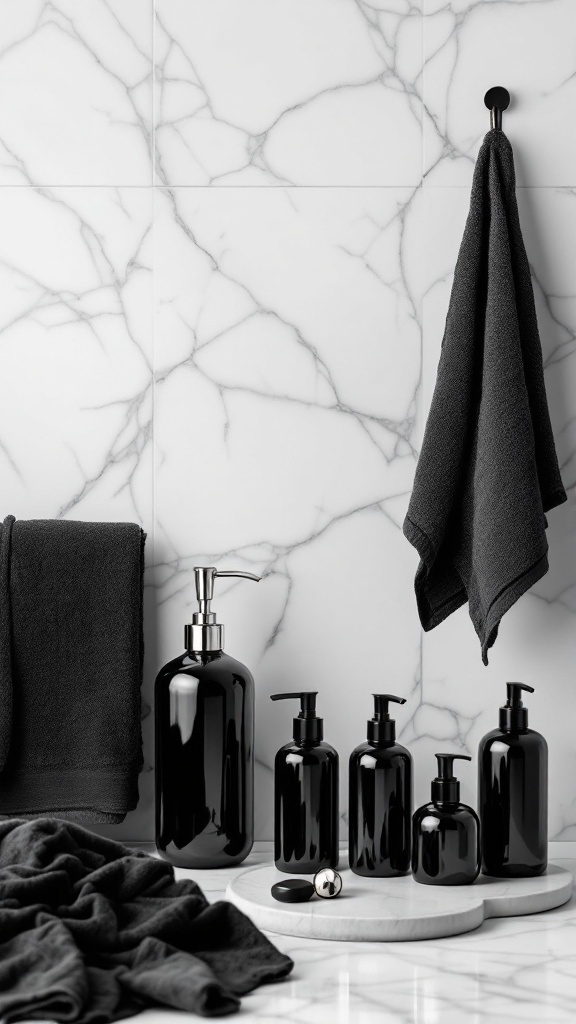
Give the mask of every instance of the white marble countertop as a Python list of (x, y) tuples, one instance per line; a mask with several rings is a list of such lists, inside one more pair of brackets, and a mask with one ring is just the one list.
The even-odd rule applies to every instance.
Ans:
[[(273, 942), (296, 962), (292, 975), (282, 983), (261, 988), (242, 999), (242, 1010), (236, 1018), (244, 1024), (399, 1024), (526, 1024), (536, 1020), (548, 1024), (573, 1023), (576, 1016), (576, 896), (569, 903), (556, 910), (523, 917), (488, 920), (476, 931), (448, 939), (378, 944), (319, 941), (269, 935)], [(220, 899), (233, 872), (224, 870), (177, 872), (178, 877), (192, 877), (199, 883), (210, 900)], [(576, 843), (551, 843), (550, 859), (576, 873)], [(184, 1015), (168, 1011), (147, 1011), (132, 1020), (139, 1024), (176, 1024)], [(271, 845), (260, 843), (235, 873), (271, 859)]]

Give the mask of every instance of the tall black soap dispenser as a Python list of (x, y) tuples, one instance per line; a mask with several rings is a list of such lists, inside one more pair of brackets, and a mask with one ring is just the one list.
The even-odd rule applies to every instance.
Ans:
[(349, 769), (349, 862), (351, 870), (359, 875), (371, 877), (388, 877), (406, 874), (410, 869), (412, 802), (412, 759), (409, 751), (395, 741), (395, 723), (389, 715), (389, 701), (404, 704), (406, 699), (388, 694), (374, 694), (374, 716), (367, 724), (367, 741), (356, 747), (350, 756)]
[(223, 577), (241, 577), (257, 581), (260, 577), (244, 572), (221, 572), (212, 567), (196, 567), (194, 571), (199, 609), (185, 628), (186, 652), (160, 669), (155, 685), (156, 783), (156, 845), (162, 857), (177, 866), (189, 868), (211, 868), (235, 865), (244, 860), (253, 845), (254, 704), (254, 681), (249, 669), (223, 652), (223, 627), (211, 610), (214, 580)]
[(431, 792), (432, 802), (421, 807), (415, 812), (413, 821), (412, 856), (412, 870), (415, 881), (426, 884), (449, 885), (472, 884), (480, 873), (480, 829), (478, 817), (472, 808), (460, 802), (460, 785), (453, 773), (453, 763), (455, 759), (472, 760), (468, 755), (445, 754), (436, 754), (438, 765), (438, 776), (432, 781)]
[(547, 867), (547, 744), (543, 736), (528, 727), (528, 712), (522, 701), (522, 691), (533, 693), (533, 687), (517, 682), (507, 683), (507, 703), (499, 709), (499, 727), (484, 736), (479, 745), (479, 810), (482, 827), (482, 869), (485, 874), (502, 877), (529, 877), (541, 875)]
[(285, 872), (305, 874), (314, 873), (325, 867), (337, 867), (339, 819), (338, 802), (338, 777), (339, 759), (336, 750), (323, 740), (323, 720), (316, 716), (316, 692), (292, 692), (272, 695), (271, 700), (299, 699), (301, 704), (300, 714), (293, 721), (293, 741), (280, 748), (275, 759), (274, 779), (275, 789), (275, 864), (278, 869)]

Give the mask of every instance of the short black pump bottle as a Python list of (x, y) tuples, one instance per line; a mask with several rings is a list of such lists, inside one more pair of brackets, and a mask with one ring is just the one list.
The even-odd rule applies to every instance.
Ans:
[(350, 756), (349, 769), (349, 862), (351, 870), (359, 875), (371, 877), (389, 877), (407, 874), (410, 869), (411, 825), (412, 813), (412, 759), (408, 750), (395, 741), (395, 722), (389, 715), (389, 701), (404, 704), (406, 699), (388, 694), (374, 694), (374, 716), (367, 724), (367, 741), (356, 747)]
[(301, 704), (300, 714), (293, 721), (293, 741), (280, 748), (275, 759), (275, 864), (279, 870), (292, 873), (314, 873), (325, 867), (336, 867), (338, 863), (338, 781), (339, 758), (336, 750), (323, 740), (323, 720), (316, 715), (316, 692), (292, 692), (272, 695), (271, 700), (299, 699)]
[(436, 755), (438, 763), (438, 775), (432, 782), (431, 792), (432, 802), (421, 807), (415, 812), (413, 820), (412, 855), (412, 868), (414, 879), (420, 883), (442, 885), (460, 885), (473, 883), (479, 874), (480, 866), (480, 829), (478, 817), (472, 808), (460, 802), (460, 785), (453, 773), (453, 763), (455, 759), (471, 760), (470, 756), (440, 753)]
[(507, 683), (507, 703), (499, 709), (499, 727), (485, 735), (479, 744), (479, 810), (482, 827), (482, 869), (485, 874), (501, 877), (529, 877), (541, 875), (547, 867), (547, 817), (548, 755), (547, 743), (542, 735), (528, 728), (528, 712), (521, 699), (523, 691), (534, 692), (532, 687), (516, 682)]

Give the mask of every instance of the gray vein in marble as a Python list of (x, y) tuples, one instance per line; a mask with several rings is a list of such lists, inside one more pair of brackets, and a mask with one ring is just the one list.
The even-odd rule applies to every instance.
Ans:
[[(287, 590), (282, 610), (265, 645), (264, 651), (272, 646), (280, 634), (288, 607), (291, 590), (294, 581), (287, 567), (287, 558), (296, 551), (312, 544), (338, 523), (365, 513), (380, 513), (397, 528), (397, 524), (385, 507), (386, 503), (404, 494), (399, 494), (391, 494), (369, 503), (354, 507), (344, 512), (328, 516), (324, 524), (292, 542), (284, 543), (263, 540), (222, 551), (202, 552), (202, 559), (208, 559), (215, 564), (234, 559), (240, 564), (258, 568), (263, 576), (276, 576), (286, 580)], [(156, 561), (155, 566), (157, 573), (161, 569), (166, 570), (160, 585), (161, 589), (169, 588), (169, 593), (165, 598), (160, 597), (160, 602), (171, 599), (175, 592), (170, 584), (182, 574), (187, 579), (176, 592), (181, 592), (189, 587), (188, 583), (200, 553), (182, 555), (174, 552), (174, 556)], [(232, 583), (226, 590), (238, 585)]]
[[(463, 29), (478, 11), (486, 12), (486, 0), (472, 0), (463, 8), (454, 9), (452, 3), (448, 0), (443, 6), (428, 14), (424, 13), (424, 37), (426, 41), (427, 21), (450, 12), (454, 18), (451, 30), (437, 47), (426, 54), (423, 67), (424, 78), (428, 69), (430, 74), (435, 74), (429, 67), (444, 50), (454, 44), (454, 55), (451, 62), (451, 68), (446, 85), (442, 90), (444, 108), (442, 112), (432, 107), (428, 99), (426, 85), (423, 85), (423, 105), (424, 119), (432, 128), (442, 147), (437, 157), (431, 162), (427, 161), (424, 173), (424, 183), (442, 162), (463, 159), (473, 167), (479, 143), (485, 133), (481, 132), (466, 140), (464, 145), (456, 141), (450, 122), (450, 110), (454, 92), (454, 75), (462, 60), (460, 44), (460, 36)], [(538, 6), (554, 4), (557, 0), (493, 0), (489, 7), (496, 8)], [(486, 132), (490, 126), (487, 120)]]
[[(66, 218), (72, 218), (83, 249), (88, 255), (98, 280), (97, 284), (80, 291), (53, 288), (43, 280), (19, 267), (5, 262), (0, 263), (16, 278), (33, 286), (35, 294), (32, 302), (0, 328), (0, 334), (6, 332), (18, 322), (34, 320), (50, 330), (77, 323), (89, 331), (103, 352), (106, 347), (98, 329), (98, 321), (106, 322), (110, 316), (120, 318), (130, 342), (143, 364), (145, 383), (141, 390), (127, 398), (91, 406), (83, 411), (92, 412), (117, 407), (121, 415), (111, 441), (102, 456), (100, 467), (96, 473), (85, 474), (79, 457), (71, 442), (68, 447), (84, 479), (80, 488), (63, 503), (56, 513), (56, 517), (64, 517), (87, 496), (112, 467), (121, 464), (127, 468), (119, 491), (128, 488), (139, 519), (143, 519), (132, 485), (144, 452), (150, 442), (152, 430), (150, 404), (153, 379), (149, 355), (132, 327), (130, 311), (124, 292), (134, 273), (152, 270), (143, 262), (142, 251), (150, 230), (149, 224), (139, 237), (133, 254), (120, 274), (107, 252), (105, 238), (69, 203), (70, 193), (43, 189), (33, 189), (38, 196), (62, 209)], [(70, 315), (59, 318), (56, 324), (46, 323), (45, 312), (52, 309), (63, 309)], [(87, 312), (85, 306), (86, 298), (102, 295), (101, 308)], [(10, 454), (5, 442), (0, 440), (0, 448), (16, 473), (20, 472)]]
[(0, 439), (0, 450), (16, 476), (21, 480), (23, 479), (22, 475), (6, 444)]
[[(420, 381), (419, 379), (405, 416), (402, 420), (396, 421), (353, 408), (342, 397), (328, 364), (315, 345), (306, 338), (297, 323), (290, 321), (264, 303), (252, 288), (225, 270), (212, 251), (199, 241), (191, 226), (185, 221), (178, 208), (177, 195), (174, 190), (166, 189), (165, 194), (169, 197), (175, 221), (195, 247), (207, 257), (213, 270), (243, 292), (254, 304), (254, 311), (200, 345), (191, 326), (192, 342), (190, 354), (180, 361), (157, 375), (157, 383), (161, 383), (177, 370), (185, 366), (193, 369), (217, 387), (220, 393), (240, 391), (262, 398), (294, 403), (308, 407), (312, 406), (353, 417), (360, 428), (388, 462), (400, 457), (399, 444), (404, 441), (413, 457), (416, 451), (410, 440), (414, 422), (414, 408)], [(316, 374), (326, 382), (333, 397), (333, 403), (329, 406), (308, 401), (287, 393), (269, 392), (252, 386), (229, 384), (224, 384), (208, 374), (197, 362), (196, 355), (210, 344), (252, 317), (270, 317), (290, 330), (297, 345), (305, 350), (311, 358)], [(420, 326), (417, 302), (408, 285), (403, 264), (404, 229), (406, 212), (414, 196), (413, 192), (407, 201), (385, 227), (398, 218), (401, 223), (400, 260), (401, 282), (410, 301), (414, 318)], [(370, 432), (369, 425), (381, 427), (396, 435), (397, 439), (392, 456), (388, 455)]]
[[(283, 121), (309, 107), (327, 95), (333, 95), (339, 92), (360, 90), (375, 85), (406, 95), (409, 114), (421, 125), (421, 99), (415, 83), (403, 79), (397, 68), (397, 41), (404, 21), (408, 18), (421, 17), (419, 8), (407, 0), (404, 13), (383, 9), (377, 10), (364, 0), (352, 0), (364, 23), (371, 45), (382, 65), (382, 71), (359, 81), (342, 82), (321, 88), (305, 98), (287, 106), (256, 133), (217, 114), (207, 86), (202, 80), (194, 61), (182, 41), (171, 35), (165, 22), (156, 11), (157, 32), (166, 42), (164, 56), (156, 61), (155, 75), (158, 93), (156, 129), (156, 171), (160, 182), (166, 185), (179, 184), (165, 166), (161, 135), (168, 130), (175, 133), (205, 177), (204, 184), (218, 184), (253, 167), (265, 172), (268, 180), (278, 185), (295, 185), (300, 184), (286, 177), (279, 168), (273, 167), (266, 153), (266, 147), (274, 131)], [(245, 162), (217, 174), (211, 174), (186, 139), (181, 127), (207, 111), (212, 120), (244, 139)], [(163, 112), (167, 102), (164, 94), (171, 83), (189, 86), (202, 97), (190, 113), (172, 119)], [(174, 51), (178, 52), (189, 68), (189, 77), (173, 76), (164, 69)]]
[[(59, 9), (56, 0), (46, 0), (39, 9), (35, 23), (29, 32), (25, 33), (0, 50), (0, 63), (6, 55), (19, 48), (34, 36), (43, 32), (48, 28), (58, 31), (67, 36), (80, 46), (90, 59), (108, 76), (114, 81), (128, 101), (133, 114), (133, 121), (120, 121), (104, 109), (99, 112), (108, 117), (111, 123), (122, 123), (128, 128), (135, 129), (138, 136), (144, 143), (148, 159), (152, 160), (152, 128), (147, 113), (141, 113), (135, 96), (136, 92), (152, 76), (152, 54), (144, 52), (122, 23), (118, 15), (106, 0), (99, 1), (108, 12), (114, 23), (123, 36), (129, 40), (135, 53), (150, 66), (145, 74), (134, 81), (126, 80), (106, 62), (102, 53), (97, 52), (87, 36), (81, 32), (74, 18), (69, 16)], [(4, 140), (0, 140), (0, 145), (25, 182), (30, 185), (43, 183), (37, 181), (37, 174), (28, 167), (28, 162), (24, 156), (15, 152)]]
[(98, 472), (90, 475), (84, 474), (83, 484), (68, 501), (59, 508), (56, 518), (63, 518), (74, 508), (82, 502), (113, 467), (121, 463), (125, 468), (125, 478), (116, 491), (117, 495), (127, 488), (139, 520), (143, 521), (144, 515), (139, 509), (138, 502), (133, 486), (135, 477), (140, 467), (143, 454), (151, 441), (152, 433), (151, 413), (145, 406), (151, 386), (147, 385), (145, 389), (133, 398), (120, 402), (113, 402), (91, 408), (95, 410), (116, 406), (125, 408), (124, 416), (104, 454)]

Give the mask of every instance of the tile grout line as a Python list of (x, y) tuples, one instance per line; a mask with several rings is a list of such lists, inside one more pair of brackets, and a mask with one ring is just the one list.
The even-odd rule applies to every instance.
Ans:
[[(151, 422), (150, 439), (152, 454), (151, 461), (152, 487), (151, 502), (152, 558), (152, 582), (153, 600), (155, 596), (155, 570), (157, 554), (156, 539), (156, 446), (155, 442), (156, 430), (156, 270), (157, 263), (156, 254), (156, 203), (155, 180), (156, 138), (156, 26), (156, 0), (152, 0), (151, 10), (152, 20), (152, 84), (151, 97), (152, 101), (151, 124), (151, 194), (152, 269), (151, 295), (152, 299), (151, 318), (152, 341), (151, 394)], [(154, 746), (152, 756), (154, 768)], [(154, 695), (152, 691), (152, 704)]]
[[(416, 412), (419, 432), (421, 429), (421, 419), (424, 409), (424, 323), (425, 295), (424, 290), (426, 262), (426, 203), (424, 194), (425, 182), (425, 139), (424, 134), (425, 108), (426, 46), (426, 27), (425, 2), (422, 0), (421, 7), (421, 71), (422, 77), (421, 92), (421, 171), (422, 207), (420, 249), (420, 256), (421, 278), (420, 282), (421, 294), (420, 373), (420, 385)], [(424, 704), (424, 647), (425, 639), (422, 624), (419, 620), (420, 635), (419, 648), (420, 700)]]
[[(113, 183), (84, 185), (73, 183), (55, 185), (51, 184), (0, 184), (0, 191), (13, 189), (34, 190), (44, 189), (61, 190), (107, 190), (114, 189), (169, 190), (178, 189), (203, 190), (226, 193), (232, 191), (260, 190), (264, 192), (269, 191), (282, 190), (286, 191), (298, 189), (305, 190), (319, 190), (323, 189), (342, 190), (382, 190), (415, 188), (424, 191), (443, 190), (447, 191), (465, 189), (470, 191), (472, 182), (464, 184), (447, 184), (435, 185), (422, 183), (399, 183), (387, 185), (369, 184), (343, 185), (339, 184), (307, 185), (282, 184), (272, 185), (235, 185), (221, 186), (194, 184), (119, 184)], [(516, 191), (526, 190), (555, 191), (576, 190), (576, 184), (564, 184), (532, 185), (516, 185)]]
[(422, 78), (421, 83), (421, 182), (424, 183), (425, 179), (425, 155), (424, 132), (425, 102), (425, 58), (426, 54), (425, 35), (425, 21), (424, 0), (421, 0), (421, 71)]
[(150, 186), (154, 188), (156, 181), (155, 165), (156, 163), (156, 61), (156, 0), (152, 0), (151, 9), (152, 29), (151, 50), (151, 73), (152, 77), (151, 100), (151, 180)]

